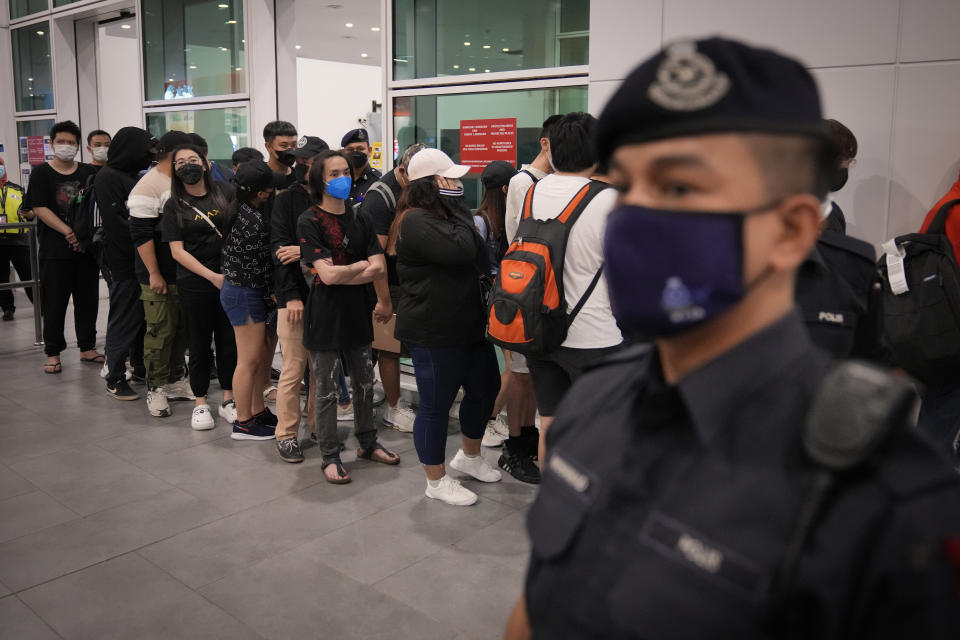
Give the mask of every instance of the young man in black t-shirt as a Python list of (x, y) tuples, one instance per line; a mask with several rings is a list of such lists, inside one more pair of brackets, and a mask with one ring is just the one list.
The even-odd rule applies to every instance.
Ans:
[(99, 267), (93, 255), (84, 252), (73, 231), (70, 210), (71, 203), (96, 172), (96, 167), (74, 161), (82, 138), (80, 128), (70, 120), (55, 124), (49, 133), (55, 156), (51, 161), (35, 167), (31, 173), (27, 196), (33, 211), (41, 219), (38, 228), (41, 291), (44, 317), (44, 340), (47, 359), (44, 371), (53, 375), (62, 371), (60, 354), (66, 347), (64, 325), (68, 302), (73, 297), (75, 328), (82, 361), (101, 364), (105, 358), (95, 350), (99, 291)]
[(298, 222), (302, 260), (314, 268), (315, 276), (305, 310), (304, 345), (310, 353), (311, 366), (316, 378), (315, 429), (323, 458), (323, 471), (328, 482), (341, 485), (351, 480), (340, 460), (340, 443), (337, 431), (338, 380), (342, 355), (350, 372), (353, 387), (355, 432), (360, 444), (357, 457), (391, 465), (399, 464), (400, 457), (379, 445), (373, 420), (372, 319), (374, 296), (370, 282), (386, 273), (383, 251), (375, 235), (347, 205), (352, 181), (346, 157), (341, 152), (325, 151), (314, 158), (309, 177), (310, 188), (319, 203), (302, 214)]

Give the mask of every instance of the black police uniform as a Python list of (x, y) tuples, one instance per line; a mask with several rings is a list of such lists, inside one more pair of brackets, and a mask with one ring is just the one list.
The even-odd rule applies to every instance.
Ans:
[(827, 227), (822, 233), (812, 253), (798, 270), (795, 299), (809, 330), (813, 342), (837, 358), (857, 357), (879, 363), (886, 363), (889, 357), (882, 338), (882, 293), (877, 275), (875, 253), (872, 245)]
[(372, 184), (381, 179), (382, 175), (381, 172), (369, 166), (369, 163), (358, 178), (354, 180), (351, 189), (350, 198), (355, 203), (362, 203), (364, 197), (368, 189)]
[[(549, 453), (540, 492), (527, 517), (532, 550), (526, 585), (526, 603), (535, 638), (646, 638), (948, 638), (960, 638), (960, 603), (957, 568), (943, 553), (960, 535), (960, 489), (955, 475), (912, 430), (899, 429), (882, 448), (879, 462), (856, 470), (842, 481), (816, 525), (802, 556), (794, 590), (802, 596), (784, 613), (771, 609), (776, 594), (772, 586), (817, 467), (804, 453), (800, 440), (807, 410), (830, 363), (826, 355), (812, 345), (798, 313), (793, 313), (670, 386), (664, 382), (657, 352), (635, 346), (582, 377), (563, 402), (547, 436)], [(789, 630), (776, 627), (789, 620)]]

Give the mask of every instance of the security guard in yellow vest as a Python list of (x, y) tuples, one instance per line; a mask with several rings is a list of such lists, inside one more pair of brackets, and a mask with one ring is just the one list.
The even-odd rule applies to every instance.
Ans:
[[(27, 229), (5, 228), (5, 224), (16, 224), (26, 222), (33, 217), (23, 207), (24, 189), (19, 185), (9, 181), (5, 165), (0, 157), (0, 283), (10, 282), (10, 264), (12, 263), (21, 281), (31, 280), (31, 272), (29, 254), (29, 237)], [(15, 309), (13, 290), (0, 290), (0, 307), (3, 321), (13, 320)], [(33, 300), (31, 288), (26, 288), (26, 293), (31, 302)]]

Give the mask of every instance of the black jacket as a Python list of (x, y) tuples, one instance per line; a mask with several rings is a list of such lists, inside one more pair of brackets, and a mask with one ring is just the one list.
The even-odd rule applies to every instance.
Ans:
[(441, 196), (441, 201), (449, 216), (445, 219), (433, 213), (418, 209), (409, 211), (401, 223), (397, 252), (397, 268), (402, 294), (397, 312), (396, 337), (409, 344), (440, 347), (470, 344), (484, 338), (485, 309), (481, 301), (479, 274), (487, 272), (487, 254), (484, 241), (475, 229), (471, 216), (462, 199)]
[(98, 172), (94, 182), (94, 189), (105, 235), (104, 258), (115, 279), (119, 280), (136, 278), (134, 259), (135, 250), (129, 227), (129, 212), (125, 203), (137, 181), (139, 172), (149, 167), (153, 157), (153, 136), (145, 130), (134, 127), (123, 127), (116, 135), (111, 142), (108, 164)]
[(281, 246), (300, 245), (300, 239), (297, 233), (297, 222), (301, 214), (312, 206), (313, 200), (307, 189), (300, 185), (295, 185), (277, 194), (274, 201), (270, 223), (270, 241), (272, 258), (274, 263), (274, 287), (279, 307), (285, 308), (287, 301), (298, 299), (305, 303), (310, 290), (302, 271), (300, 261), (285, 265), (277, 259), (276, 252)]

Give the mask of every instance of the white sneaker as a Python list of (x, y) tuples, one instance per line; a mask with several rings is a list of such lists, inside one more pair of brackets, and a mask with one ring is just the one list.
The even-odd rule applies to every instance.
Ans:
[(428, 480), (425, 495), (429, 498), (436, 499), (453, 506), (467, 506), (475, 504), (478, 499), (477, 494), (462, 486), (460, 482), (445, 475), (440, 480), (435, 488)]
[(502, 446), (506, 438), (499, 433), (494, 427), (492, 422), (489, 422), (486, 428), (481, 442), (483, 446), (493, 448)]
[(154, 417), (166, 417), (171, 415), (168, 398), (163, 388), (156, 389), (147, 391), (147, 405), (149, 414)]
[(509, 437), (509, 426), (507, 422), (504, 418), (502, 414), (498, 414), (495, 420), (493, 421), (492, 426), (495, 432), (500, 436), (505, 439)]
[(396, 407), (387, 406), (382, 420), (385, 426), (395, 429), (403, 433), (412, 433), (414, 429), (414, 423), (416, 415), (411, 409), (399, 403)]
[(163, 389), (168, 400), (177, 401), (192, 401), (196, 399), (192, 391), (188, 380), (185, 378), (174, 382), (164, 385)]
[(192, 413), (191, 426), (194, 430), (212, 430), (215, 426), (215, 422), (208, 404), (203, 404), (195, 407)]
[(489, 483), (497, 482), (501, 480), (502, 475), (500, 471), (491, 467), (481, 455), (472, 458), (467, 456), (460, 448), (453, 459), (449, 464), (451, 468), (471, 476), (476, 479), (482, 482)]
[(236, 406), (234, 400), (232, 399), (226, 401), (219, 406), (218, 412), (221, 418), (222, 418), (232, 425), (237, 419), (237, 415)]
[(459, 420), (460, 401), (456, 401), (452, 406), (448, 414), (451, 419)]
[(338, 422), (348, 422), (353, 421), (354, 417), (353, 403), (352, 402), (346, 405), (337, 405), (337, 418)]

